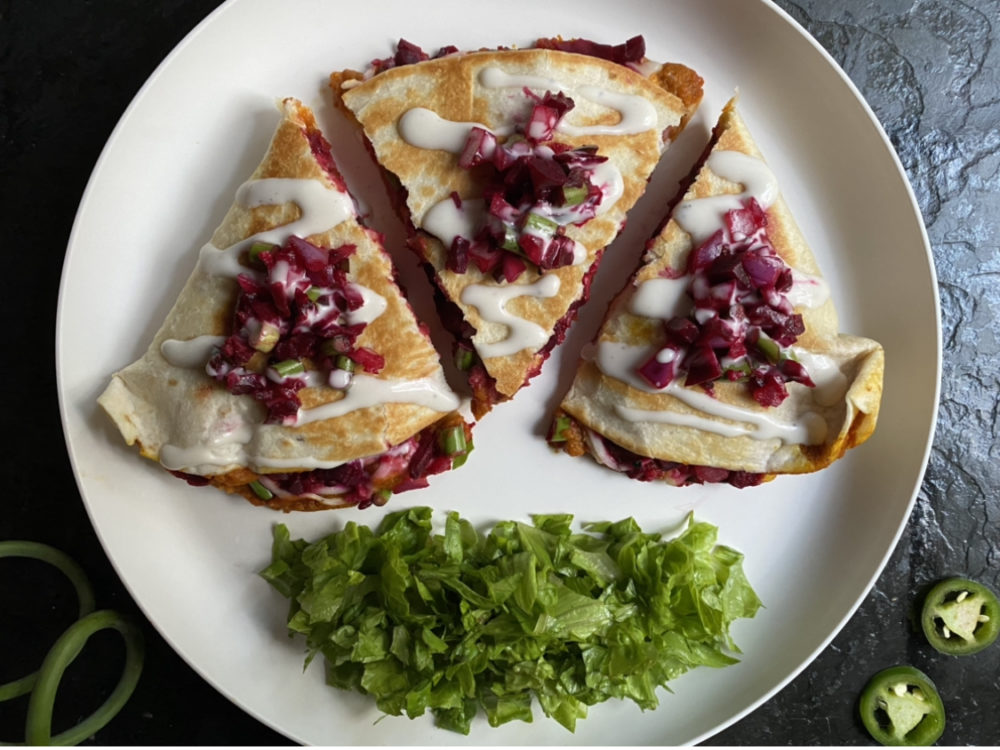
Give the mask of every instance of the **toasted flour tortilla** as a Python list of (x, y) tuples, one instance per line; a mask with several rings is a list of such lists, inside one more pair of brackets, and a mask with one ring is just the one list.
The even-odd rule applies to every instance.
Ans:
[[(282, 117), (263, 160), (245, 185), (277, 185), (275, 197), (258, 206), (238, 196), (208, 245), (200, 250), (198, 263), (143, 357), (114, 375), (99, 401), (129, 444), (137, 444), (142, 455), (188, 477), (203, 477), (213, 484), (257, 502), (263, 500), (247, 485), (261, 476), (329, 468), (385, 452), (445, 418), (454, 423), (458, 399), (445, 383), (438, 355), (394, 281), (394, 267), (375, 234), (358, 223), (356, 210), (308, 108), (289, 98), (280, 104)], [(388, 384), (419, 386), (422, 398), (380, 395), (341, 415), (294, 424), (265, 424), (266, 409), (250, 395), (234, 395), (205, 372), (212, 342), (229, 335), (237, 292), (236, 272), (250, 272), (244, 250), (253, 237), (280, 244), (291, 234), (300, 234), (312, 244), (325, 249), (354, 245), (346, 278), (383, 302), (383, 311), (367, 324), (356, 343), (383, 356), (386, 365), (375, 375), (365, 375), (365, 385), (376, 389)], [(324, 385), (309, 385), (299, 392), (302, 412), (360, 395), (358, 375), (347, 391)], [(338, 506), (338, 498), (284, 493), (266, 502), (274, 507), (308, 509)], [(226, 273), (213, 266), (227, 253), (240, 261)]]
[[(814, 389), (798, 383), (788, 383), (788, 397), (777, 407), (763, 407), (755, 401), (744, 383), (719, 380), (713, 383), (714, 398), (697, 385), (672, 393), (657, 391), (634, 370), (664, 343), (663, 320), (635, 313), (633, 303), (642, 284), (675, 276), (683, 283), (689, 254), (696, 243), (678, 220), (678, 214), (698, 201), (722, 195), (745, 195), (753, 190), (754, 174), (747, 173), (746, 183), (713, 172), (710, 154), (667, 223), (651, 242), (641, 268), (611, 306), (593, 346), (589, 347), (560, 409), (584, 430), (562, 447), (573, 453), (589, 452), (603, 463), (618, 463), (604, 454), (596, 435), (637, 455), (667, 462), (765, 475), (812, 472), (829, 465), (852, 447), (863, 443), (875, 429), (882, 391), (884, 353), (876, 341), (840, 333), (833, 299), (823, 293), (824, 286), (816, 260), (779, 194), (767, 211), (767, 233), (774, 248), (810, 292), (794, 310), (802, 315), (805, 331), (791, 348), (817, 383)], [(710, 153), (737, 152), (764, 161), (733, 101), (727, 105), (714, 132)]]
[[(577, 306), (588, 297), (590, 278), (605, 248), (622, 229), (626, 215), (641, 194), (666, 145), (684, 127), (702, 98), (702, 80), (683, 65), (649, 66), (650, 74), (592, 56), (549, 49), (507, 49), (459, 53), (393, 68), (368, 77), (351, 70), (331, 75), (335, 103), (360, 123), (374, 156), (385, 172), (403, 218), (411, 230), (411, 245), (425, 261), (447, 305), (455, 305), (464, 326), (450, 325), (459, 338), (470, 338), (491, 382), (492, 395), (474, 394), (473, 409), (479, 417), (497, 402), (511, 398), (537, 372), (553, 346), (561, 340)], [(509, 339), (511, 327), (463, 299), (463, 292), (472, 285), (509, 286), (472, 266), (462, 274), (445, 268), (449, 241), (429, 231), (424, 221), (435, 207), (455, 194), (467, 201), (482, 195), (482, 172), (460, 168), (456, 151), (464, 140), (454, 125), (480, 125), (507, 139), (514, 123), (529, 117), (534, 98), (560, 90), (576, 103), (564, 120), (582, 131), (557, 132), (554, 140), (572, 147), (595, 146), (622, 177), (621, 196), (590, 221), (566, 227), (566, 235), (582, 245), (587, 255), (580, 263), (541, 272), (533, 263), (513, 284), (531, 287), (544, 276), (558, 278), (557, 290), (546, 296), (518, 295), (504, 302), (504, 312), (537, 325), (544, 334), (522, 349), (497, 356), (490, 354), (490, 346)], [(425, 127), (431, 142), (419, 144), (408, 126), (417, 107), (453, 125)], [(640, 115), (647, 120), (636, 128)]]

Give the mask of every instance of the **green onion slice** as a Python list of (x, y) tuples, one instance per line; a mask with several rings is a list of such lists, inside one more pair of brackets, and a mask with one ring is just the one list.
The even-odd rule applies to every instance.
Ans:
[(566, 432), (571, 423), (570, 417), (564, 414), (559, 414), (554, 423), (551, 437), (549, 438), (549, 442), (565, 442), (567, 438)]
[[(113, 610), (94, 611), (94, 597), (90, 583), (78, 564), (61, 551), (42, 543), (15, 540), (0, 542), (0, 557), (23, 557), (37, 559), (55, 566), (71, 580), (78, 599), (78, 619), (60, 636), (47, 653), (39, 670), (25, 677), (0, 686), (0, 702), (30, 693), (25, 725), (25, 744), (33, 746), (50, 745), (76, 745), (90, 738), (114, 718), (132, 695), (142, 670), (144, 655), (144, 643), (141, 630), (132, 622)], [(124, 639), (126, 651), (125, 667), (118, 683), (111, 694), (97, 710), (68, 730), (52, 736), (51, 724), (56, 694), (64, 672), (80, 653), (92, 634), (105, 629), (116, 629)], [(1, 745), (22, 743), (0, 742)]]
[(467, 443), (463, 426), (453, 426), (442, 431), (439, 435), (439, 444), (443, 452), (450, 456), (454, 456), (460, 453), (464, 453), (467, 448)]
[(303, 361), (296, 359), (288, 359), (276, 363), (272, 366), (282, 377), (286, 377), (305, 372), (305, 367)]
[(550, 235), (555, 234), (558, 230), (558, 224), (554, 221), (540, 214), (530, 212), (526, 215), (525, 224), (525, 228), (534, 230), (537, 232)]
[(578, 205), (584, 202), (590, 192), (586, 186), (563, 186), (563, 199), (564, 205)]
[[(78, 602), (78, 619), (84, 617), (95, 610), (95, 600), (91, 586), (85, 574), (78, 564), (63, 552), (45, 544), (29, 541), (16, 540), (0, 542), (0, 557), (20, 557), (40, 560), (56, 567), (69, 579), (75, 590)], [(0, 685), (0, 702), (14, 698), (31, 692), (39, 675), (37, 671), (22, 678)]]
[(265, 501), (273, 498), (274, 494), (258, 480), (254, 480), (249, 483), (249, 486), (256, 496)]

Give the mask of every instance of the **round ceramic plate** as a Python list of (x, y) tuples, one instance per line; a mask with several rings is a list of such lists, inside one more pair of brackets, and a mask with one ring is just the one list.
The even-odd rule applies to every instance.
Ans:
[[(590, 0), (510, 0), (499, 6), (472, 5), (465, 0), (383, 0), (377, 6), (328, 0), (232, 0), (210, 15), (161, 65), (124, 114), (93, 173), (67, 250), (57, 328), (58, 383), (65, 433), (78, 482), (95, 529), (125, 585), (165, 638), (205, 679), (254, 716), (298, 742), (314, 744), (678, 744), (698, 742), (753, 709), (792, 678), (830, 641), (870, 588), (905, 524), (922, 475), (935, 419), (940, 356), (936, 285), (925, 231), (899, 163), (867, 106), (830, 58), (784, 14), (766, 2), (743, 0), (619, 0), (614, 5)], [(326, 688), (318, 661), (303, 673), (304, 645), (285, 634), (286, 602), (256, 574), (269, 562), (272, 526), (285, 521), (295, 536), (314, 538), (353, 520), (376, 524), (384, 510), (280, 515), (206, 488), (193, 489), (127, 448), (95, 402), (111, 374), (144, 351), (238, 187), (262, 156), (277, 120), (276, 99), (294, 95), (315, 108), (352, 187), (371, 209), (372, 221), (386, 233), (419, 313), (434, 321), (426, 281), (400, 246), (400, 230), (386, 209), (384, 191), (358, 142), (333, 113), (325, 83), (329, 72), (388, 55), (400, 36), (431, 50), (450, 43), (466, 48), (530, 43), (539, 36), (585, 37), (613, 43), (644, 33), (650, 58), (683, 62), (704, 76), (707, 94), (699, 114), (662, 163), (593, 289), (594, 295), (565, 344), (529, 388), (488, 415), (476, 430), (476, 450), (463, 469), (433, 478), (432, 487), (393, 498), (391, 509), (421, 504), (458, 512), (481, 524), (543, 512), (572, 512), (581, 522), (635, 516), (648, 531), (673, 527), (689, 512), (720, 527), (720, 541), (744, 551), (746, 573), (767, 607), (733, 629), (744, 658), (725, 670), (697, 670), (675, 681), (656, 711), (642, 712), (630, 703), (610, 702), (593, 708), (574, 736), (543, 716), (493, 729), (480, 719), (468, 738), (434, 728), (431, 719), (383, 718), (366, 698)], [(547, 449), (542, 437), (546, 421), (569, 381), (578, 351), (595, 330), (609, 297), (624, 283), (668, 197), (701, 149), (724, 102), (738, 90), (743, 114), (777, 176), (833, 290), (845, 331), (882, 341), (888, 361), (881, 421), (874, 437), (829, 470), (748, 489), (646, 485)]]

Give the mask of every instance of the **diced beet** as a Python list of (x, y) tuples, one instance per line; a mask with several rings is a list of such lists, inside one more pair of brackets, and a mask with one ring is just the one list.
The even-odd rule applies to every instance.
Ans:
[[(509, 281), (520, 276), (524, 257), (542, 270), (561, 267), (575, 262), (575, 244), (565, 236), (563, 225), (542, 236), (525, 228), (526, 217), (533, 212), (551, 216), (547, 209), (560, 207), (571, 216), (567, 224), (581, 225), (594, 217), (604, 195), (602, 186), (595, 182), (593, 167), (607, 160), (592, 146), (575, 148), (551, 140), (559, 121), (574, 105), (573, 100), (561, 92), (547, 92), (540, 96), (526, 89), (526, 94), (535, 102), (528, 121), (520, 127), (524, 138), (500, 142), (495, 135), (482, 128), (472, 128), (458, 158), (459, 166), (468, 169), (479, 168), (484, 170), (482, 195), (487, 208), (486, 226), (469, 242), (468, 263), (463, 256), (464, 248), (451, 248), (446, 261), (447, 269), (455, 273), (465, 273), (471, 261), (481, 271)], [(586, 197), (568, 206), (564, 187), (586, 188)], [(453, 193), (456, 206), (462, 208), (461, 199)], [(516, 238), (518, 249), (511, 248), (511, 240)], [(523, 257), (508, 260), (510, 254)]]
[(455, 273), (464, 274), (467, 270), (469, 262), (469, 250), (470, 244), (469, 240), (457, 234), (452, 243), (446, 262), (446, 268)]
[(366, 372), (376, 374), (382, 370), (385, 365), (385, 361), (384, 357), (368, 347), (358, 347), (351, 352), (350, 357)]
[(722, 374), (722, 368), (715, 353), (709, 346), (699, 346), (690, 350), (683, 363), (686, 373), (685, 385), (690, 386), (711, 382), (719, 378)]
[(751, 373), (749, 381), (751, 394), (756, 402), (765, 407), (774, 407), (780, 405), (788, 395), (784, 382), (776, 368), (770, 367), (763, 367)]
[(661, 352), (657, 352), (644, 363), (638, 369), (638, 373), (655, 388), (660, 389), (664, 388), (674, 380), (679, 365), (680, 355), (676, 354), (674, 359), (668, 362), (661, 362), (659, 356)]
[(503, 279), (509, 283), (515, 282), (526, 269), (526, 265), (523, 259), (511, 253), (504, 253), (501, 266)]
[(802, 364), (796, 360), (786, 359), (779, 365), (782, 375), (790, 382), (797, 382), (810, 387), (815, 387), (815, 384)]
[(688, 261), (688, 274), (694, 274), (709, 266), (712, 262), (722, 254), (725, 243), (725, 234), (721, 228), (690, 253)]
[(776, 255), (768, 255), (752, 248), (738, 257), (754, 288), (758, 289), (775, 287), (783, 271), (786, 267), (783, 261)]
[(699, 327), (694, 321), (689, 319), (675, 316), (665, 323), (665, 329), (669, 340), (673, 342), (680, 347), (693, 343), (697, 340), (699, 333)]
[[(497, 147), (497, 140), (494, 134), (482, 128), (472, 127), (463, 149), (459, 156), (458, 165), (463, 168), (469, 169), (491, 159)], [(457, 197), (457, 193), (453, 193), (453, 197)], [(458, 207), (462, 207), (459, 201)]]
[(419, 62), (429, 59), (429, 55), (420, 47), (406, 40), (401, 38), (398, 43), (394, 59), (395, 64), (398, 66)]
[[(232, 332), (213, 354), (206, 366), (206, 372), (236, 395), (249, 395), (267, 407), (267, 423), (294, 424), (301, 404), (298, 394), (305, 381), (300, 378), (264, 378), (263, 371), (282, 360), (310, 360), (328, 368), (334, 367), (326, 341), (338, 341), (338, 352), (353, 356), (354, 341), (364, 328), (364, 323), (347, 325), (345, 315), (363, 306), (364, 298), (356, 285), (350, 282), (342, 265), (357, 248), (353, 245), (345, 245), (332, 250), (319, 247), (297, 236), (292, 236), (282, 245), (257, 254), (257, 259), (267, 272), (263, 282), (246, 273), (238, 276), (239, 290), (233, 314)], [(369, 350), (360, 356), (374, 372), (385, 365), (381, 356)], [(247, 368), (258, 354), (267, 354), (263, 367)], [(262, 337), (266, 325), (268, 339)]]

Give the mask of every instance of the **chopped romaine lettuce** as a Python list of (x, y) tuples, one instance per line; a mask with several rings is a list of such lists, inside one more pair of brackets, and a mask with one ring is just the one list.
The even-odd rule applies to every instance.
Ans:
[(305, 635), (308, 647), (307, 664), (319, 654), (326, 660), (328, 684), (372, 695), (381, 712), (415, 718), (430, 710), (439, 726), (467, 734), (479, 709), (493, 727), (515, 719), (531, 722), (533, 698), (545, 714), (572, 731), (590, 706), (612, 698), (629, 698), (645, 710), (658, 706), (656, 689), (695, 666), (723, 667), (737, 661), (729, 629), (735, 619), (754, 616), (761, 603), (743, 574), (741, 553), (717, 543), (717, 527), (690, 519), (676, 539), (644, 532), (633, 519), (584, 525), (584, 532), (573, 532), (571, 515), (536, 515), (532, 523), (499, 522), (484, 536), (455, 512), (447, 515), (442, 533), (434, 531), (430, 508), (415, 508), (388, 514), (376, 530), (352, 522), (319, 541), (293, 540), (284, 524), (274, 529), (273, 562), (260, 574), (291, 602), (288, 619), (289, 633)]

